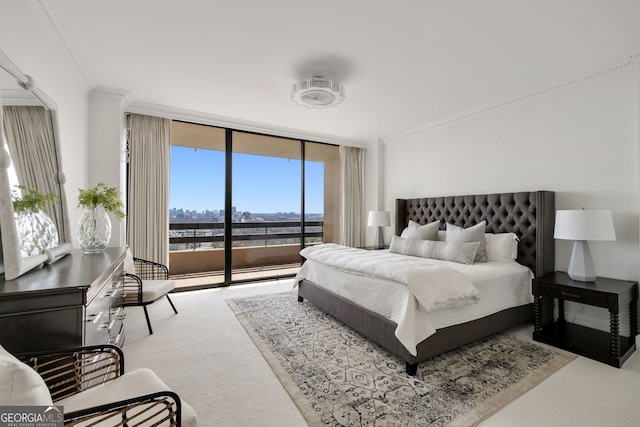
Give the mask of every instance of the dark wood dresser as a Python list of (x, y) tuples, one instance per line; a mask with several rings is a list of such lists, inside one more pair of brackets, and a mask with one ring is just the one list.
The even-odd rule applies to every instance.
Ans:
[(6, 281), (0, 275), (0, 343), (4, 348), (13, 353), (88, 345), (110, 343), (121, 346), (124, 342), (124, 314), (121, 306), (123, 295), (123, 263), (126, 247), (108, 248), (104, 253), (87, 255), (78, 249), (55, 263), (30, 272), (14, 280)]

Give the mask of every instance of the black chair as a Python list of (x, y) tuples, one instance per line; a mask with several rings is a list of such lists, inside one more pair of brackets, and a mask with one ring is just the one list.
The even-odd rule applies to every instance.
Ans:
[(147, 305), (151, 304), (164, 297), (168, 300), (175, 314), (179, 314), (170, 298), (169, 294), (175, 287), (175, 281), (169, 278), (169, 274), (168, 269), (165, 265), (147, 260), (133, 257), (130, 250), (127, 249), (124, 265), (125, 276), (124, 285), (125, 294), (122, 305), (126, 307), (129, 306), (142, 306), (144, 311), (150, 335), (153, 333), (147, 309)]
[(124, 355), (121, 349), (113, 345), (100, 345), (24, 353), (12, 355), (0, 346), (0, 381), (5, 387), (0, 387), (0, 403), (4, 405), (43, 406), (60, 412), (56, 406), (64, 408), (64, 426), (94, 425), (105, 426), (142, 425), (195, 427), (197, 423), (196, 412), (173, 391), (152, 371), (144, 368), (124, 373)]

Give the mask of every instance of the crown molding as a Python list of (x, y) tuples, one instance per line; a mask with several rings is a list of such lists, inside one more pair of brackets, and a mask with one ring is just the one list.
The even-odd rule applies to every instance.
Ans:
[(99, 86), (93, 89), (92, 94), (100, 96), (112, 97), (121, 98), (126, 98), (130, 92), (130, 91), (124, 89), (106, 86)]
[(42, 102), (34, 95), (30, 91), (18, 89), (0, 89), (0, 95), (1, 105), (10, 106), (42, 106)]
[(290, 128), (276, 126), (255, 122), (173, 107), (138, 101), (134, 101), (125, 108), (125, 112), (159, 117), (238, 130), (302, 140), (313, 142), (319, 142), (347, 146), (363, 148), (367, 148), (367, 141), (358, 139), (354, 139)]
[(390, 136), (384, 138), (384, 143), (389, 143), (414, 135), (429, 131), (433, 129), (459, 121), (483, 113), (517, 103), (522, 102), (541, 95), (545, 95), (558, 90), (615, 72), (633, 65), (634, 61), (640, 62), (640, 52), (636, 52), (638, 53), (622, 56), (623, 61), (607, 67), (549, 87), (545, 88), (517, 97), (504, 100), (458, 114), (450, 116), (440, 120), (424, 124), (424, 125)]
[(623, 52), (621, 52), (615, 55), (619, 60), (624, 61), (630, 61), (636, 63), (640, 63), (640, 47), (638, 47), (631, 50)]

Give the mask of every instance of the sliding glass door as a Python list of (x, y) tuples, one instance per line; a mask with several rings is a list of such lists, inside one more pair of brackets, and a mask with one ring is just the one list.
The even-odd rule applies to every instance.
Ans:
[(304, 245), (339, 241), (339, 151), (337, 146), (174, 121), (172, 127), (170, 217), (170, 272), (180, 287), (219, 286), (238, 282), (290, 276), (295, 275), (301, 264), (300, 250)]
[(300, 264), (301, 234), (301, 142), (294, 140), (235, 131), (232, 134), (232, 186), (231, 199), (234, 212), (232, 227), (233, 248), (231, 253), (232, 265), (232, 281), (248, 280), (289, 275), (296, 272)]
[(173, 121), (172, 126), (172, 134), (170, 182), (169, 242), (171, 274), (179, 279), (182, 286), (193, 286), (223, 284), (225, 280), (224, 272), (225, 262), (224, 208), (225, 204), (225, 129)]
[(340, 200), (339, 196), (340, 174), (339, 147), (332, 145), (309, 142), (304, 142), (304, 186), (305, 240), (305, 245), (321, 243), (339, 243), (339, 233), (340, 229), (339, 218), (339, 212)]

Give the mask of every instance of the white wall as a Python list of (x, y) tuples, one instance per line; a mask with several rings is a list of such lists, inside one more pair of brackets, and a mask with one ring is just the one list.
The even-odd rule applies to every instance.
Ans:
[[(120, 188), (122, 202), (126, 207), (125, 194), (126, 181), (125, 177), (126, 163), (125, 149), (126, 145), (126, 127), (124, 109), (126, 102), (126, 91), (114, 88), (100, 87), (91, 92), (89, 104), (89, 117), (90, 143), (88, 149), (88, 172), (89, 188), (103, 182), (110, 186)], [(126, 244), (125, 225), (125, 220), (120, 220), (114, 214), (109, 214), (111, 220), (112, 232), (109, 246), (120, 246)]]
[[(639, 151), (638, 70), (632, 66), (600, 77), (569, 86), (520, 102), (498, 108), (416, 134), (404, 137), (385, 144), (385, 207), (394, 213), (394, 199), (399, 198), (515, 191), (547, 190), (556, 191), (556, 209), (592, 208), (612, 210), (617, 237), (617, 242), (589, 242), (599, 276), (638, 280), (640, 183)], [(566, 270), (570, 256), (571, 242), (556, 241), (556, 269)]]
[[(384, 153), (385, 209), (392, 211), (392, 224), (395, 217), (395, 198), (403, 198), (519, 191), (550, 190), (556, 192), (556, 209), (612, 209), (617, 242), (589, 242), (598, 275), (629, 280), (639, 280), (640, 143), (639, 82), (640, 73), (637, 67), (629, 66), (619, 70), (481, 113), (386, 143)], [(579, 316), (578, 322), (606, 330), (609, 324), (600, 322), (601, 314), (590, 308), (568, 307), (568, 319)], [(556, 241), (556, 270), (567, 271), (572, 241)], [(368, 170), (366, 182), (377, 182), (375, 170)], [(386, 231), (387, 243), (393, 233), (392, 227)], [(375, 150), (367, 150), (367, 155), (375, 155)], [(367, 167), (376, 162), (367, 160)]]
[(84, 188), (87, 182), (88, 100), (88, 84), (77, 68), (47, 20), (42, 15), (35, 2), (14, 1), (10, 6), (3, 4), (0, 14), (0, 47), (21, 70), (32, 77), (39, 88), (57, 103), (62, 152), (62, 166), (67, 178), (65, 187), (74, 243), (77, 247), (75, 228), (82, 212), (76, 208), (78, 188)]

